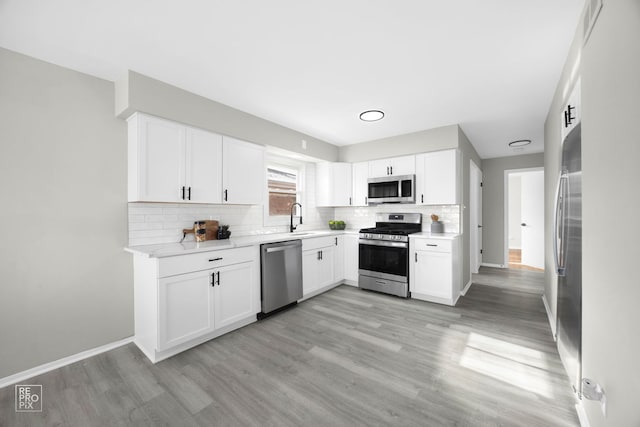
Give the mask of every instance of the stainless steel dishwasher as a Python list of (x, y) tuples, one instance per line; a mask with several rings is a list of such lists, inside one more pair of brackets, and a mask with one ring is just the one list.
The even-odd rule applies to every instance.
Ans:
[(262, 312), (257, 315), (259, 319), (295, 303), (303, 297), (302, 282), (302, 240), (290, 240), (281, 242), (261, 244), (261, 302)]

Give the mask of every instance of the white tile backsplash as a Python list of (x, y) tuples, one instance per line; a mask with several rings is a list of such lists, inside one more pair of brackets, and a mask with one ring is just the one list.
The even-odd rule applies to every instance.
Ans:
[(379, 212), (418, 213), (422, 214), (423, 231), (430, 231), (431, 218), (431, 214), (435, 214), (439, 216), (439, 220), (444, 222), (445, 232), (460, 233), (460, 205), (454, 205), (430, 206), (400, 205), (386, 205), (384, 204), (373, 207), (353, 207), (335, 208), (334, 216), (336, 220), (343, 220), (347, 225), (347, 229), (357, 230), (357, 229), (375, 226), (375, 214)]

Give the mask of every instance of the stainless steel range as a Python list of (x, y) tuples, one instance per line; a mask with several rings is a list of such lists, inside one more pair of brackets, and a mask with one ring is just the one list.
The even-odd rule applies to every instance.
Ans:
[(361, 229), (359, 236), (359, 279), (358, 284), (361, 289), (373, 290), (406, 298), (409, 296), (409, 250), (408, 235), (421, 231), (421, 213), (377, 213), (376, 218), (376, 226), (372, 228)]

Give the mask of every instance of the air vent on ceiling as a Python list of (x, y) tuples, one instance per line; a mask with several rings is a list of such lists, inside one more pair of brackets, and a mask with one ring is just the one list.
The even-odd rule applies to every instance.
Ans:
[(587, 0), (586, 5), (584, 16), (583, 29), (583, 45), (587, 45), (586, 44), (594, 26), (601, 9), (603, 5), (601, 0)]

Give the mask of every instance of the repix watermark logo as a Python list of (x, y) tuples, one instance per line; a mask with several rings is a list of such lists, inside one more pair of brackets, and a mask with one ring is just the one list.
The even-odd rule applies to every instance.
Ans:
[(42, 385), (15, 385), (15, 408), (16, 412), (42, 412)]

